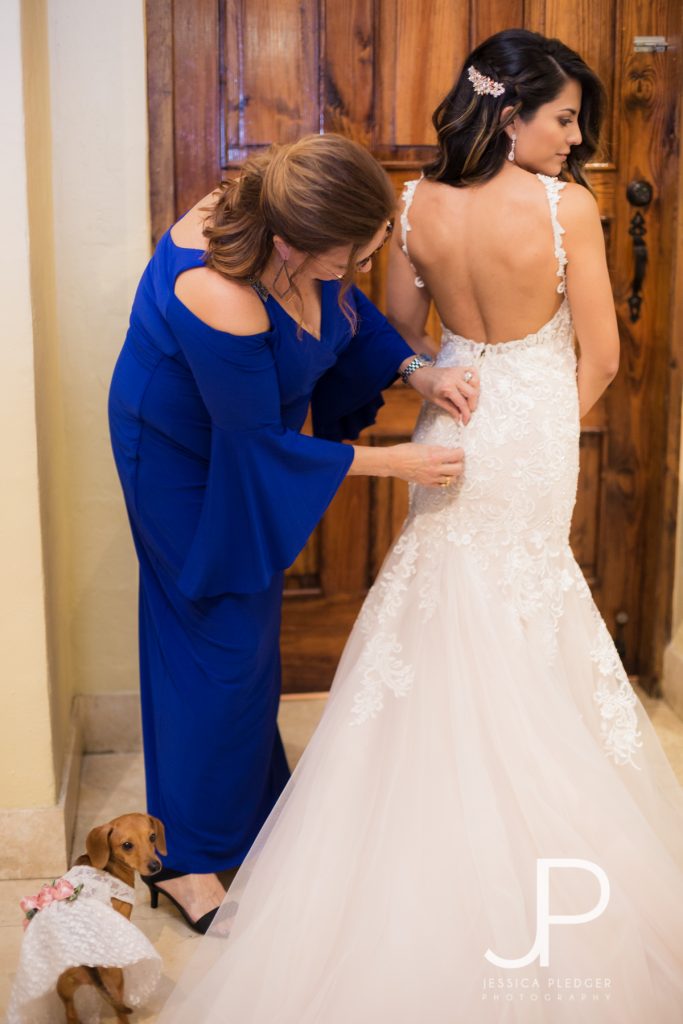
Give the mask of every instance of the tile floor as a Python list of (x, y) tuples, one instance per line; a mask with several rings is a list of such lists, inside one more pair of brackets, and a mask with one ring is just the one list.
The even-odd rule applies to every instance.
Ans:
[[(145, 807), (142, 755), (137, 753), (88, 755), (84, 758), (80, 787), (78, 812), (73, 847), (73, 859), (84, 851), (84, 839), (91, 827), (118, 815)], [(164, 1000), (198, 940), (167, 901), (162, 899), (156, 912), (151, 910), (146, 888), (137, 880), (138, 901), (132, 919), (145, 933), (161, 954), (164, 966), (162, 982), (151, 1005), (146, 1010), (135, 1012), (134, 1024), (153, 1024), (159, 1006)], [(35, 893), (45, 879), (0, 881), (0, 1014), (5, 1014), (12, 978), (17, 965), (22, 934), (21, 917), (18, 901), (23, 895)], [(324, 698), (283, 699), (280, 706), (279, 722), (290, 766), (294, 768), (316, 726), (324, 707)], [(665, 702), (650, 699), (642, 691), (638, 691), (677, 775), (683, 786), (683, 723)], [(229, 885), (233, 872), (222, 876), (224, 884)]]

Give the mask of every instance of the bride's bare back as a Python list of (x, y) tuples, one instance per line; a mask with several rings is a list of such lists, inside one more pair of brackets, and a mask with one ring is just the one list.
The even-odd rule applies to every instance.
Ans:
[(444, 324), (453, 331), (473, 339), (491, 343), (518, 338), (536, 330), (553, 316), (562, 299), (556, 291), (557, 280), (552, 227), (545, 188), (538, 178), (518, 168), (507, 168), (490, 181), (476, 187), (458, 188), (424, 179), (416, 189), (409, 213), (410, 232), (406, 236), (410, 257), (419, 268)]
[[(392, 244), (388, 288), (388, 316), (416, 351), (436, 350), (424, 328), (432, 298), (443, 325), (453, 333), (477, 341), (495, 344), (521, 338), (538, 331), (557, 311), (564, 297), (558, 293), (558, 262), (547, 190), (537, 175), (516, 165), (507, 165), (483, 185), (457, 187), (423, 178), (402, 202)], [(566, 288), (580, 349), (579, 382), (582, 415), (592, 406), (618, 365), (618, 332), (597, 203), (583, 186), (570, 182), (564, 185), (558, 218), (564, 232), (561, 240), (567, 255)]]

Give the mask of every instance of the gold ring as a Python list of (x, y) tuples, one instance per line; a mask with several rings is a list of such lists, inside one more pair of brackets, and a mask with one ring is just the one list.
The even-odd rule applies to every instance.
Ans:
[(450, 478), (447, 478), (442, 482), (440, 484), (441, 487), (448, 487), (450, 484)]

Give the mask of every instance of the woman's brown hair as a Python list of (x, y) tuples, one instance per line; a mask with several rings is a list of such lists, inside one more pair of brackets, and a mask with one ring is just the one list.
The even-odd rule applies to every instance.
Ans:
[(354, 329), (355, 317), (345, 295), (352, 281), (358, 252), (371, 241), (383, 223), (393, 216), (396, 200), (390, 181), (381, 167), (366, 149), (345, 137), (331, 133), (322, 135), (308, 135), (291, 144), (275, 146), (248, 159), (241, 168), (239, 176), (221, 183), (218, 196), (203, 232), (208, 242), (205, 264), (227, 277), (248, 280), (261, 274), (273, 250), (273, 236), (277, 234), (296, 249), (313, 256), (320, 255), (332, 248), (351, 244), (347, 269), (341, 281), (339, 305)]

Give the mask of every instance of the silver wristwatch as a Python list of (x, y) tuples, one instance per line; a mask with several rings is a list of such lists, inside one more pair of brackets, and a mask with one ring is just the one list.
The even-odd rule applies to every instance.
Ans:
[(427, 354), (420, 354), (413, 357), (403, 370), (399, 373), (404, 384), (408, 384), (408, 379), (412, 373), (418, 369), (432, 364), (432, 360)]

